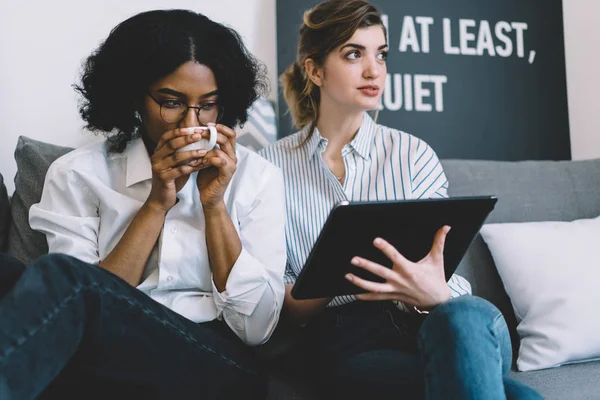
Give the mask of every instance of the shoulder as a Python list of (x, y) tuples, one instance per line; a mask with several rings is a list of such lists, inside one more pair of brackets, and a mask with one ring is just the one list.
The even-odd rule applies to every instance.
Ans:
[(266, 159), (277, 166), (282, 167), (285, 163), (288, 160), (298, 153), (296, 150), (303, 142), (306, 136), (306, 131), (300, 131), (279, 140), (267, 147), (260, 150), (259, 154)]
[(108, 143), (106, 139), (102, 139), (78, 148), (60, 157), (53, 162), (50, 167), (49, 172), (60, 171), (78, 171), (82, 173), (98, 171), (106, 168), (111, 157), (108, 152)]
[(408, 154), (412, 156), (420, 156), (425, 153), (430, 152), (434, 153), (432, 149), (427, 142), (420, 138), (407, 132), (386, 126), (377, 124), (374, 130), (375, 140), (384, 143), (388, 146), (390, 144), (385, 142), (392, 141), (391, 145), (398, 148), (403, 154)]
[(242, 179), (247, 182), (263, 182), (281, 174), (280, 168), (254, 151), (248, 149), (243, 146), (238, 144), (236, 147), (236, 155), (238, 158), (238, 168), (236, 173), (243, 175)]
[(384, 138), (396, 142), (403, 147), (410, 148), (415, 148), (420, 145), (427, 145), (424, 141), (416, 136), (401, 130), (400, 130), (383, 125), (376, 124), (374, 131), (375, 140)]

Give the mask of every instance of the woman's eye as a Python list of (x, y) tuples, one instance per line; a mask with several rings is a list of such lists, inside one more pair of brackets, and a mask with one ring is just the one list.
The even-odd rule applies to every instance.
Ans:
[(383, 51), (385, 52), (382, 52), (378, 54), (378, 58), (383, 61), (385, 61), (386, 60), (388, 56), (388, 52), (387, 51)]
[(165, 107), (173, 109), (182, 107), (182, 103), (180, 101), (174, 100), (165, 100), (162, 105)]
[(352, 51), (346, 54), (346, 58), (350, 60), (354, 60), (358, 59), (360, 55), (358, 51)]
[(211, 111), (217, 108), (218, 107), (217, 103), (206, 103), (201, 106), (201, 108), (202, 110), (207, 111)]

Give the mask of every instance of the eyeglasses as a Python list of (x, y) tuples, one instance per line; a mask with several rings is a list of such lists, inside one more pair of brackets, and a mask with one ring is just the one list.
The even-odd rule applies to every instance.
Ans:
[(202, 125), (206, 125), (210, 123), (217, 123), (223, 118), (223, 107), (214, 101), (203, 104), (199, 106), (190, 106), (179, 100), (171, 99), (158, 101), (149, 91), (148, 94), (160, 107), (160, 115), (163, 120), (168, 123), (178, 123), (186, 117), (187, 113), (190, 108), (195, 110), (198, 120)]

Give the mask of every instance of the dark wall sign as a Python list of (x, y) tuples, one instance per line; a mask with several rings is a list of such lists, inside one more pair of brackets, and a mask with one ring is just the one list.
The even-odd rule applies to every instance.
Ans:
[[(548, 159), (571, 159), (570, 147), (562, 11), (562, 0), (523, 1), (519, 0), (374, 0), (374, 4), (382, 10), (387, 27), (390, 50), (387, 65), (388, 73), (377, 122), (408, 132), (425, 140), (435, 149), (441, 158), (457, 158), (503, 160)], [(298, 34), (303, 12), (319, 2), (312, 0), (277, 0), (277, 30), (278, 74), (282, 73), (296, 58)], [(294, 132), (284, 99), (280, 93), (278, 110), (280, 138)]]

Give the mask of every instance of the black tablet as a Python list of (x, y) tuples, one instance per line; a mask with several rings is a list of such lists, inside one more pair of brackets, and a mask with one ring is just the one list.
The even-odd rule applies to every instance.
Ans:
[(428, 254), (431, 248), (436, 231), (444, 225), (449, 225), (451, 229), (446, 239), (444, 253), (445, 278), (449, 280), (489, 214), (493, 209), (497, 201), (495, 196), (470, 197), (376, 202), (342, 202), (333, 208), (292, 290), (292, 296), (296, 299), (309, 299), (363, 293), (363, 289), (357, 287), (345, 279), (346, 273), (352, 273), (362, 278), (383, 283), (382, 279), (363, 269), (353, 266), (350, 261), (356, 255), (389, 267), (393, 266), (391, 261), (373, 245), (373, 240), (379, 236), (394, 245), (408, 260), (418, 261)]

